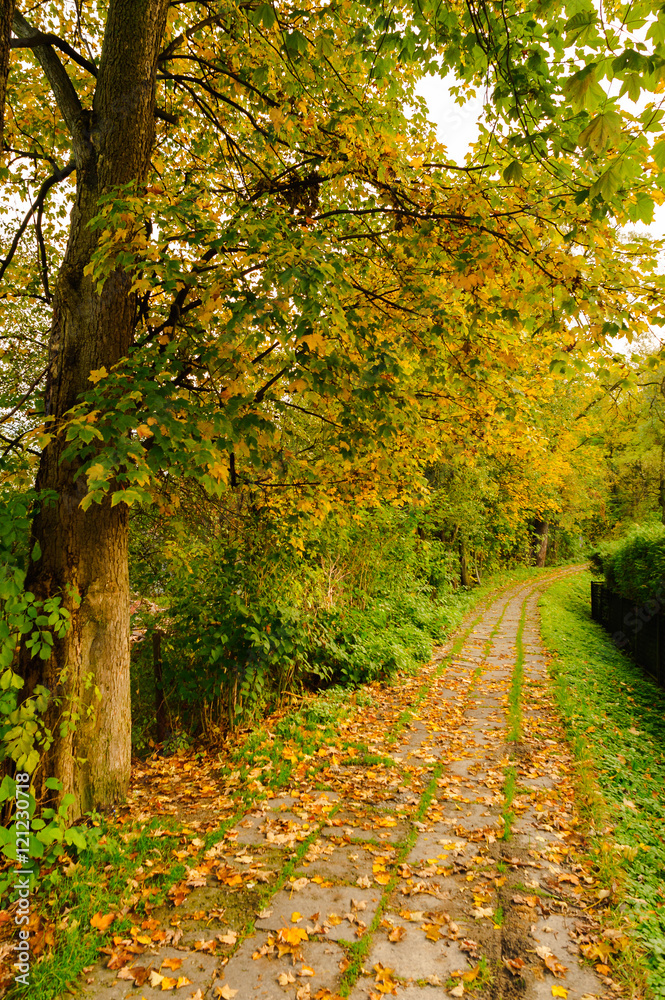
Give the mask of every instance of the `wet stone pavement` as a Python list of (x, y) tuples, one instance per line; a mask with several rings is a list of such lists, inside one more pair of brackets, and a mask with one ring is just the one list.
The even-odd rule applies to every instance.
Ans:
[[(591, 1000), (618, 995), (615, 985), (584, 962), (580, 949), (598, 930), (584, 906), (585, 879), (574, 857), (580, 840), (571, 803), (570, 762), (552, 706), (538, 624), (537, 597), (552, 573), (494, 596), (458, 634), (412, 682), (394, 686), (385, 703), (384, 738), (369, 747), (384, 762), (379, 765), (331, 764), (326, 771), (327, 788), (298, 787), (254, 806), (188, 874), (187, 897), (161, 916), (169, 931), (156, 942), (148, 935), (117, 943), (108, 964), (90, 971), (83, 995), (89, 1000), (155, 999), (167, 989), (186, 1000), (334, 1000), (342, 995), (357, 1000), (394, 996), (402, 1000), (436, 1000), (453, 997)], [(520, 740), (509, 741), (509, 697), (515, 666), (522, 659), (524, 672)], [(396, 735), (392, 722), (422, 684), (428, 685), (407, 726)], [(509, 811), (505, 805), (506, 773), (513, 769), (515, 789)], [(252, 908), (253, 893), (260, 889), (262, 908)], [(512, 833), (504, 839), (507, 811)], [(266, 903), (265, 887), (275, 888)], [(373, 717), (372, 733), (382, 731)]]

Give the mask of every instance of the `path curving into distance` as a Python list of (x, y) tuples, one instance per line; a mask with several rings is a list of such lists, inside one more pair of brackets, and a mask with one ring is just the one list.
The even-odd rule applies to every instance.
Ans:
[[(188, 922), (186, 912), (170, 923), (179, 930), (147, 948), (123, 971), (100, 967), (90, 978), (86, 996), (95, 1000), (164, 997), (162, 976), (185, 977), (173, 995), (194, 1000), (336, 1000), (341, 994), (355, 1000), (394, 996), (402, 1000), (437, 1000), (453, 997), (591, 1000), (616, 995), (582, 958), (581, 950), (595, 939), (594, 887), (574, 858), (581, 841), (573, 807), (571, 760), (553, 706), (539, 632), (539, 591), (568, 570), (557, 570), (493, 595), (413, 681), (399, 681), (376, 706), (367, 707), (369, 760), (338, 763), (333, 752), (319, 788), (300, 786), (250, 809), (209, 852), (186, 905), (200, 920)], [(259, 912), (239, 912), (231, 883), (250, 867), (260, 884), (275, 886)], [(148, 971), (132, 979), (132, 967)]]

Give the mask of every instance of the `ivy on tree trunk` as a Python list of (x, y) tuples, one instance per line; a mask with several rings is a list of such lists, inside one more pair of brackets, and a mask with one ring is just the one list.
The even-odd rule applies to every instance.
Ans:
[[(63, 784), (59, 795), (74, 793), (73, 814), (108, 806), (125, 797), (130, 771), (128, 516), (126, 504), (111, 505), (110, 497), (84, 512), (79, 504), (87, 489), (78, 461), (63, 459), (65, 440), (56, 433), (42, 453), (37, 478), (37, 489), (55, 491), (56, 500), (43, 506), (33, 523), (33, 542), (38, 542), (42, 557), (32, 563), (25, 586), (40, 600), (61, 591), (72, 616), (72, 626), (65, 638), (55, 642), (53, 655), (46, 663), (23, 650), (21, 667), (28, 695), (41, 683), (53, 694), (46, 722), (57, 737), (41, 766), (41, 782), (53, 775)], [(165, 26), (168, 0), (110, 0), (91, 112), (84, 109), (53, 47), (36, 45), (32, 50), (47, 77), (69, 131), (77, 184), (66, 252), (54, 288), (45, 407), (49, 430), (56, 431), (63, 417), (90, 386), (90, 371), (111, 367), (127, 354), (132, 342), (136, 311), (131, 274), (116, 268), (99, 291), (86, 270), (97, 244), (98, 234), (88, 225), (98, 212), (100, 196), (120, 186), (146, 179), (154, 137), (156, 66)], [(14, 33), (29, 39), (34, 30), (21, 15), (14, 16)]]

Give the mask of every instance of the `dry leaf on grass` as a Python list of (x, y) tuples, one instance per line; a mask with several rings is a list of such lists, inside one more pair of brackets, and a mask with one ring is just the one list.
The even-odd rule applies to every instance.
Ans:
[(102, 932), (107, 930), (113, 922), (115, 920), (116, 914), (112, 912), (105, 915), (100, 911), (93, 916), (90, 922), (91, 926)]

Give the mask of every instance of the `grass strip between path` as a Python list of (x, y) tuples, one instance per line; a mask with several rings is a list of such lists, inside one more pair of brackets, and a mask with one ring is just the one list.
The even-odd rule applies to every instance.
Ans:
[[(521, 737), (521, 703), (524, 672), (524, 653), (523, 634), (526, 618), (528, 598), (532, 595), (528, 594), (523, 599), (522, 608), (517, 630), (515, 644), (516, 654), (511, 685), (508, 696), (507, 717), (507, 740), (509, 744), (515, 744)], [(517, 769), (516, 764), (512, 763), (505, 770), (504, 800), (502, 812), (504, 827), (501, 839), (505, 841), (510, 839), (513, 824), (515, 817), (512, 807), (517, 785)], [(511, 758), (515, 759), (514, 750), (511, 750)]]
[(644, 969), (649, 980), (645, 997), (665, 998), (665, 694), (632, 660), (617, 649), (605, 631), (590, 618), (590, 575), (586, 573), (555, 582), (540, 599), (543, 640), (554, 657), (550, 667), (557, 701), (564, 721), (577, 769), (577, 789), (591, 853), (602, 887), (595, 912), (602, 911), (603, 919), (624, 929), (629, 921), (638, 949), (612, 957), (632, 996)]

